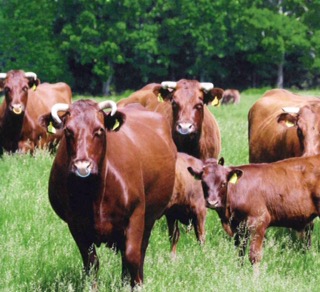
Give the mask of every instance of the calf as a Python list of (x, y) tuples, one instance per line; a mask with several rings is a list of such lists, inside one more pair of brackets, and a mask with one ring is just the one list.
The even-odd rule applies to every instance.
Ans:
[(188, 169), (192, 174), (201, 179), (207, 204), (210, 208), (223, 210), (220, 217), (223, 222), (228, 222), (231, 235), (236, 234), (236, 245), (239, 245), (242, 239), (244, 243), (240, 251), (240, 255), (244, 255), (247, 241), (246, 233), (248, 232), (251, 240), (249, 257), (252, 264), (260, 263), (262, 256), (263, 241), (267, 228), (271, 226), (288, 227), (300, 231), (304, 230), (315, 217), (319, 216), (320, 208), (320, 155), (310, 157), (292, 158), (268, 164), (253, 164), (230, 167), (225, 167), (211, 159), (205, 161), (202, 170)]
[(171, 252), (174, 257), (176, 254), (176, 248), (180, 235), (178, 224), (178, 221), (186, 225), (192, 224), (194, 228), (197, 240), (202, 244), (205, 242), (205, 221), (207, 212), (201, 182), (193, 179), (188, 171), (189, 166), (197, 168), (202, 167), (202, 162), (199, 160), (193, 157), (183, 153), (178, 153), (176, 165), (174, 191), (172, 197), (166, 209), (165, 214), (168, 226), (169, 234), (171, 245)]
[(223, 94), (221, 103), (224, 104), (239, 104), (240, 102), (240, 92), (236, 89), (226, 89)]

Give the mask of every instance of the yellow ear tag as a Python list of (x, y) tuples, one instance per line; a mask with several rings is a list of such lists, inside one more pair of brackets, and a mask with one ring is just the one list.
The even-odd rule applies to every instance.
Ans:
[(289, 128), (294, 126), (294, 123), (290, 121), (286, 120), (285, 123), (288, 128), (289, 126)]
[(114, 131), (118, 128), (120, 124), (117, 118), (115, 121), (115, 123), (112, 129)]
[(215, 97), (211, 104), (214, 106), (220, 107), (218, 106), (220, 106), (220, 102), (217, 96), (215, 96)]
[(37, 87), (35, 84), (32, 86), (32, 90), (35, 91)]
[(159, 102), (163, 102), (164, 101), (163, 98), (159, 92), (158, 96), (158, 100)]
[(229, 180), (230, 183), (235, 184), (237, 183), (238, 179), (238, 177), (236, 173), (235, 172)]
[(56, 130), (52, 124), (52, 122), (50, 122), (47, 128), (48, 133), (53, 134), (57, 133), (56, 132)]

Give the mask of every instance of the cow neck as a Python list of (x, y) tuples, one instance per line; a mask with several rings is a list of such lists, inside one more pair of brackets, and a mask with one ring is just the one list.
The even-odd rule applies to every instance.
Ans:
[(7, 109), (6, 109), (2, 118), (0, 127), (1, 131), (2, 140), (3, 146), (7, 151), (16, 151), (18, 148), (18, 143), (23, 125), (24, 119), (24, 114), (19, 115), (15, 115), (12, 113)]
[(199, 141), (196, 136), (191, 137), (188, 135), (189, 136), (184, 136), (176, 134), (174, 134), (173, 137), (173, 139), (177, 147), (178, 152), (183, 152), (188, 154), (194, 157), (199, 158), (200, 158), (200, 147), (198, 141)]

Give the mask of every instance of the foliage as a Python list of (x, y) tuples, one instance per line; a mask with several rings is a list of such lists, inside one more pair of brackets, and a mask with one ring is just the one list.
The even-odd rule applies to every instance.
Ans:
[(147, 83), (186, 78), (210, 81), (223, 88), (233, 87), (241, 89), (258, 86), (313, 87), (319, 85), (320, 65), (320, 25), (318, 19), (319, 1), (289, 0), (216, 0), (179, 0), (171, 1), (157, 0), (126, 0), (122, 1), (112, 0), (60, 0), (56, 1), (44, 0), (24, 2), (13, 0), (0, 0), (0, 27), (2, 39), (0, 43), (0, 71), (19, 68), (29, 71), (35, 71), (42, 80), (51, 82), (61, 80), (69, 82), (75, 92), (97, 94), (107, 94), (132, 89), (138, 89)]

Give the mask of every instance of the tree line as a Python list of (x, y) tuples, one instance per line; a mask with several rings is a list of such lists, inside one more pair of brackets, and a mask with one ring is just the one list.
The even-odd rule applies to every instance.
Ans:
[(320, 1), (302, 0), (123, 0), (42, 0), (33, 1), (0, 0), (0, 72), (6, 72), (12, 69), (21, 69), (35, 72), (43, 82), (65, 81), (72, 87), (74, 92), (94, 95), (118, 93), (128, 89), (136, 90), (148, 83), (185, 78), (213, 82), (217, 87), (242, 89), (261, 86), (306, 88), (319, 86), (320, 78), (320, 24), (319, 20)]

